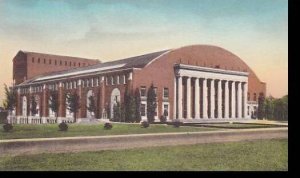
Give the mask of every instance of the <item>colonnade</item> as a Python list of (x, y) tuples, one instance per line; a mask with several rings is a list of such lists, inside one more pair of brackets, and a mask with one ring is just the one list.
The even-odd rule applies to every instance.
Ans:
[(174, 79), (174, 99), (175, 103), (174, 108), (174, 118), (179, 119), (226, 119), (247, 118), (247, 97), (248, 83), (244, 81), (240, 81), (228, 79), (206, 78), (200, 78), (188, 76), (176, 76)]

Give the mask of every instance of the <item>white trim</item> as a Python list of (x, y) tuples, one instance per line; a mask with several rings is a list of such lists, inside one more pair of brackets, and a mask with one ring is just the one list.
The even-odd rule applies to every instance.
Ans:
[(134, 69), (136, 68), (126, 68), (128, 69), (114, 70), (101, 72), (91, 73), (92, 74), (79, 75), (68, 77), (63, 77), (55, 79), (48, 80), (44, 80), (39, 82), (36, 82), (36, 80), (34, 80), (29, 83), (22, 84), (24, 83), (24, 82), (14, 87), (18, 88), (25, 87), (38, 84), (42, 84), (46, 82), (54, 82), (59, 81), (60, 83), (60, 81), (68, 79), (68, 80), (75, 79), (80, 79), (81, 77), (85, 77), (92, 76), (101, 75), (105, 74), (106, 75), (111, 73), (125, 71), (129, 71)]
[(93, 72), (97, 72), (110, 69), (118, 68), (122, 67), (126, 65), (126, 63), (122, 63), (124, 64), (120, 64), (111, 66), (101, 67), (94, 69), (84, 70), (75, 72), (71, 72), (66, 74), (59, 74), (51, 76), (49, 76), (41, 77), (35, 80), (36, 81), (51, 79), (61, 77), (65, 77), (75, 75), (88, 73)]
[[(150, 62), (145, 65), (146, 68), (148, 66), (161, 57), (169, 53), (170, 52), (174, 50), (165, 50), (167, 51), (163, 53), (158, 56), (150, 61)], [(162, 49), (162, 51), (163, 51), (163, 50)]]
[(209, 72), (214, 73), (218, 73), (230, 75), (238, 75), (243, 76), (247, 76), (250, 74), (247, 72), (235, 71), (231, 70), (217, 69), (215, 68), (203, 67), (191, 65), (181, 64), (175, 64), (175, 68), (190, 70), (196, 71)]

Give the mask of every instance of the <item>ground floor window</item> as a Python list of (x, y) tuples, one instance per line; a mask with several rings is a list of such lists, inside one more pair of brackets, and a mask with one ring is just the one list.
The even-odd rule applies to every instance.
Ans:
[(146, 116), (146, 105), (145, 104), (141, 104), (141, 116)]
[[(168, 104), (164, 104), (164, 109), (163, 110), (164, 110), (164, 113), (166, 113), (166, 116), (168, 116), (169, 114), (168, 114), (168, 107), (169, 105)], [(166, 111), (166, 112), (165, 111)]]

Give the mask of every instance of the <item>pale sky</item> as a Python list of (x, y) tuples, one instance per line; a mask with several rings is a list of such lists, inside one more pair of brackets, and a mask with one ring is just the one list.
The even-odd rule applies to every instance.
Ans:
[(175, 48), (195, 44), (206, 44), (219, 46), (232, 52), (238, 56), (250, 66), (261, 80), (267, 83), (267, 95), (278, 97), (288, 94), (288, 0), (282, 0), (118, 0), (0, 0), (0, 106), (4, 97), (3, 83), (12, 84), (12, 59), (19, 50), (99, 59), (103, 61), (108, 61), (157, 51), (165, 49)]

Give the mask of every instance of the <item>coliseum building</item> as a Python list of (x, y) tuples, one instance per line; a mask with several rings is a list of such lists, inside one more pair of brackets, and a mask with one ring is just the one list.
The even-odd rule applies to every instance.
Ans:
[[(89, 119), (93, 116), (99, 119), (104, 119), (113, 117), (112, 109), (116, 102), (123, 102), (126, 87), (131, 91), (139, 89), (141, 96), (141, 112), (142, 120), (147, 120), (147, 91), (153, 82), (157, 98), (156, 121), (167, 110), (167, 121), (178, 119), (185, 122), (200, 122), (248, 119), (255, 115), (259, 95), (266, 95), (266, 84), (260, 81), (253, 71), (239, 57), (220, 47), (205, 45), (193, 45), (170, 50), (166, 50), (138, 56), (102, 63), (97, 60), (78, 58), (20, 51), (13, 60), (13, 73), (14, 87), (17, 97), (17, 106), (11, 117), (13, 123), (49, 123), (73, 120), (73, 116), (66, 106), (66, 93), (75, 92), (79, 95), (81, 107), (77, 114), (79, 122)], [(50, 92), (57, 92), (59, 100), (58, 118), (56, 121), (55, 114), (49, 107)], [(90, 113), (86, 108), (90, 96), (94, 97), (97, 109), (96, 113)], [(38, 112), (34, 115), (30, 112), (30, 99), (33, 95), (36, 100)]]

